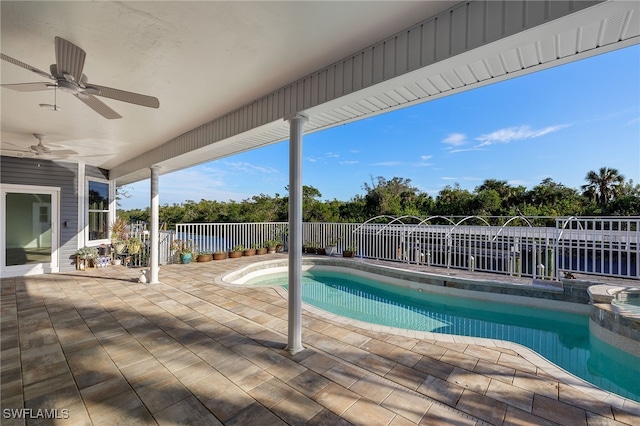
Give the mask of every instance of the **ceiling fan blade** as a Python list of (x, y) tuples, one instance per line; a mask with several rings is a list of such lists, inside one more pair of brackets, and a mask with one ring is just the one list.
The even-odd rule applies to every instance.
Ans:
[(60, 37), (55, 37), (55, 48), (57, 68), (58, 73), (62, 75), (69, 75), (73, 77), (73, 81), (80, 82), (81, 80), (86, 55), (85, 51), (74, 44)]
[(98, 85), (91, 83), (89, 85), (96, 88), (100, 91), (97, 96), (107, 97), (108, 98), (138, 105), (153, 108), (159, 108), (159, 100), (154, 97), (140, 94)]
[(75, 151), (71, 150), (52, 150), (48, 152), (50, 153), (49, 154), (57, 156), (66, 156), (79, 154)]
[(30, 151), (19, 150), (9, 149), (3, 148), (2, 151), (9, 151), (14, 153), (16, 154), (11, 154), (19, 158), (25, 158), (23, 157), (32, 158), (36, 155), (34, 152)]
[(41, 91), (46, 90), (52, 88), (51, 84), (55, 85), (55, 83), (37, 82), (31, 83), (6, 84), (0, 85), (2, 87), (21, 92), (28, 92)]
[(46, 72), (25, 63), (8, 56), (0, 53), (0, 57), (1, 59), (23, 68), (33, 72), (42, 76), (43, 77), (48, 78), (52, 80), (56, 79), (50, 74)]
[(77, 98), (102, 116), (107, 119), (118, 119), (123, 117), (98, 99), (92, 95), (84, 94), (79, 95), (75, 95)]
[[(2, 141), (2, 145), (10, 145), (15, 146), (15, 147), (24, 149), (23, 147), (10, 142)], [(8, 148), (1, 148), (4, 149), (10, 149)], [(25, 151), (23, 152), (27, 152), (29, 151)]]

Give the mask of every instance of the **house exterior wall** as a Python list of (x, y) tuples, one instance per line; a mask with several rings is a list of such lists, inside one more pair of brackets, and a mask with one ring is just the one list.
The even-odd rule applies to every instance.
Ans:
[[(84, 221), (79, 216), (79, 211), (85, 211), (77, 206), (81, 198), (78, 193), (78, 164), (72, 163), (35, 159), (0, 156), (0, 183), (7, 184), (43, 186), (60, 188), (60, 194), (59, 207), (60, 211), (59, 238), (59, 260), (60, 272), (74, 270), (73, 256), (79, 245), (85, 245), (78, 241), (80, 224)], [(107, 171), (95, 167), (85, 166), (85, 173), (87, 177), (106, 179)]]

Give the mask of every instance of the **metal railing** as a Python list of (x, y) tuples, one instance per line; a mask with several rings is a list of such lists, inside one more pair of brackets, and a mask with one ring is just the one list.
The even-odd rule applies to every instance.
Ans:
[(640, 218), (636, 217), (601, 218), (590, 218), (571, 217), (557, 219), (558, 266), (562, 271), (581, 272), (599, 275), (623, 277), (628, 278), (639, 278), (638, 266), (640, 262)]
[[(137, 222), (129, 224), (130, 233), (131, 235), (140, 239), (142, 243), (141, 251), (136, 255), (130, 257), (129, 261), (131, 266), (138, 267), (143, 267), (147, 266), (150, 255), (150, 234), (148, 230), (148, 223)], [(171, 250), (171, 243), (174, 239), (174, 231), (159, 230), (159, 264), (162, 265), (173, 263), (173, 254)]]
[(176, 227), (175, 239), (187, 241), (191, 241), (199, 252), (207, 251), (211, 252), (232, 250), (236, 246), (242, 246), (246, 248), (251, 248), (256, 244), (262, 246), (269, 240), (277, 241), (284, 246), (287, 244), (288, 226), (287, 222), (275, 222), (271, 223), (207, 223), (185, 224), (177, 224)]
[[(361, 224), (347, 223), (303, 223), (303, 245), (321, 248), (335, 248), (335, 255), (354, 248), (358, 257), (449, 268), (463, 269), (539, 279), (561, 279), (566, 272), (585, 273), (638, 279), (640, 218), (556, 218), (556, 226), (535, 226), (531, 224), (550, 222), (544, 218), (527, 218), (519, 216), (508, 218), (483, 218), (475, 216), (452, 218), (420, 218), (406, 217), (379, 217)], [(288, 226), (285, 222), (272, 223), (209, 223), (176, 225), (175, 239), (192, 240), (199, 251), (228, 251), (238, 244), (248, 248), (255, 244), (264, 245), (266, 240), (277, 240), (287, 248)], [(431, 219), (439, 224), (430, 224)]]

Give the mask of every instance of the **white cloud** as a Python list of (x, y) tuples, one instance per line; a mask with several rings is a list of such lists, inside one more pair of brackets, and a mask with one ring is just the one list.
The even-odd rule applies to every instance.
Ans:
[(505, 128), (497, 130), (491, 133), (482, 135), (476, 138), (475, 139), (481, 142), (478, 147), (488, 146), (497, 143), (509, 143), (513, 141), (531, 139), (539, 137), (556, 132), (564, 128), (568, 127), (568, 125), (560, 125), (550, 126), (540, 129), (532, 129), (528, 126), (524, 125), (522, 126)]
[(422, 161), (425, 161), (430, 159), (434, 156), (432, 155), (421, 155), (420, 158)]
[(335, 153), (329, 152), (325, 154), (327, 156), (325, 157), (332, 158), (338, 158), (339, 156), (340, 155)]
[(484, 149), (476, 147), (474, 148), (455, 149), (451, 149), (449, 152), (450, 154), (463, 152), (472, 151), (483, 151)]
[(384, 162), (380, 162), (371, 164), (371, 166), (383, 166), (387, 167), (392, 166), (398, 166), (402, 164), (401, 162), (397, 161), (386, 161)]
[[(202, 199), (225, 201), (249, 198), (252, 194), (233, 190), (233, 186), (228, 183), (226, 179), (227, 173), (219, 168), (200, 166), (171, 173), (160, 177), (160, 204), (181, 204), (188, 200), (198, 202)], [(131, 198), (122, 199), (120, 203), (123, 209), (144, 208), (149, 206), (149, 180), (144, 180), (128, 186)]]
[(465, 134), (457, 133), (451, 133), (453, 134), (449, 134), (446, 138), (442, 140), (442, 142), (451, 146), (460, 146), (465, 144), (466, 142), (466, 136)]
[(357, 164), (360, 162), (356, 160), (346, 160), (344, 161), (340, 161), (339, 164), (344, 165), (348, 165)]
[(447, 180), (452, 181), (450, 180), (459, 181), (480, 181), (484, 179), (468, 176), (465, 177), (460, 178), (454, 177), (441, 177), (442, 180)]
[(245, 173), (254, 174), (279, 174), (280, 172), (275, 168), (256, 165), (246, 162), (225, 162), (226, 165), (231, 167), (231, 169)]

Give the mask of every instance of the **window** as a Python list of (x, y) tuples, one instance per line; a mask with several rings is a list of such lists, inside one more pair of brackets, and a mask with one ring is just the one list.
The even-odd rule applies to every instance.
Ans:
[(88, 211), (88, 219), (89, 241), (101, 240), (108, 239), (109, 235), (109, 208), (110, 204), (109, 189), (109, 184), (90, 180), (88, 183), (88, 198), (89, 202)]

